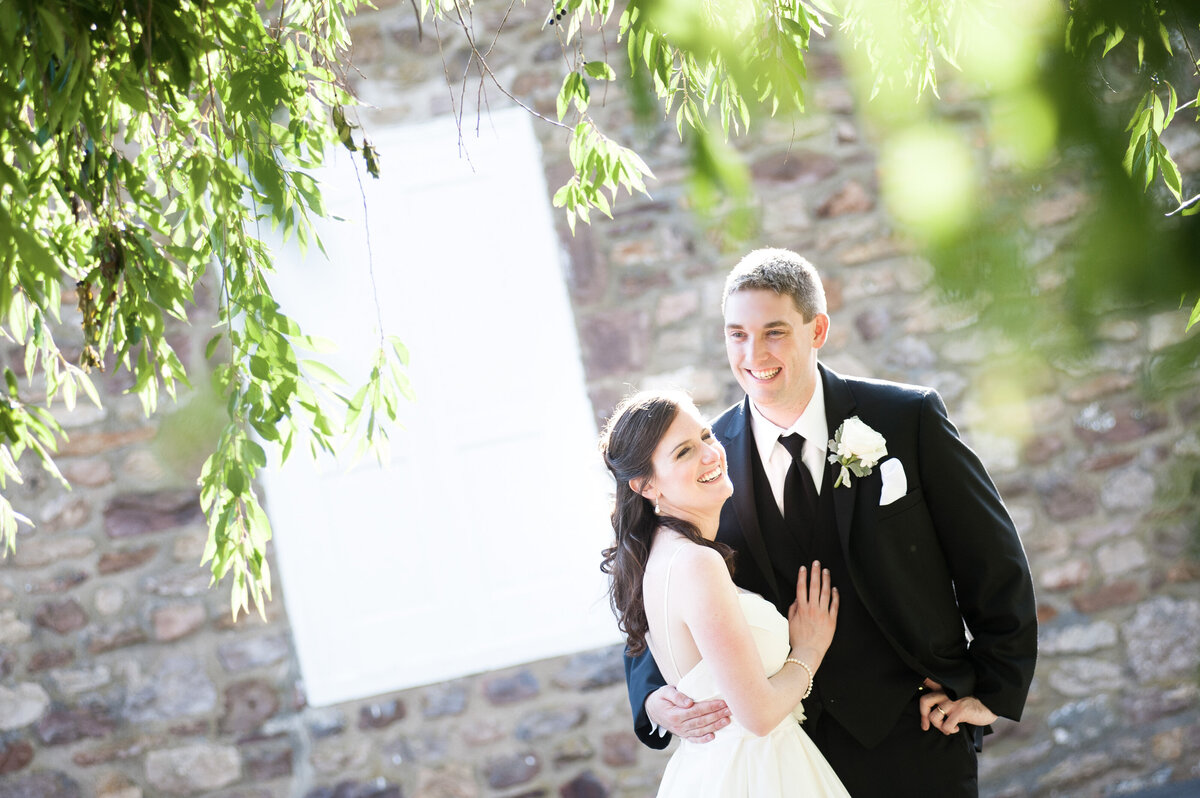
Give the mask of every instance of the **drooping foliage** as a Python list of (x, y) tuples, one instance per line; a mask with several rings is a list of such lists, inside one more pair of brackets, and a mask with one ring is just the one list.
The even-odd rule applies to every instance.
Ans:
[[(264, 550), (271, 530), (255, 490), (255, 476), (272, 451), (286, 459), (298, 443), (316, 450), (386, 448), (386, 426), (408, 393), (405, 347), (382, 331), (368, 382), (353, 391), (319, 359), (327, 344), (306, 336), (273, 299), (268, 239), (276, 235), (319, 246), (310, 221), (326, 213), (312, 173), (332, 146), (360, 153), (364, 170), (377, 175), (380, 158), (353, 119), (354, 102), (341, 75), (349, 42), (347, 22), (360, 0), (2, 0), (0, 14), (0, 332), (9, 353), (0, 400), (0, 490), (36, 462), (60, 480), (53, 454), (64, 433), (49, 408), (99, 398), (89, 375), (98, 369), (128, 369), (147, 413), (189, 377), (169, 342), (169, 325), (186, 321), (197, 290), (217, 296), (218, 326), (206, 353), (225, 409), (224, 427), (199, 479), (210, 534), (205, 556), (217, 581), (230, 574), (234, 612), (270, 595)], [(553, 196), (571, 224), (611, 210), (621, 192), (645, 192), (653, 176), (645, 161), (592, 114), (600, 85), (618, 83), (642, 120), (668, 121), (688, 146), (692, 206), (719, 219), (736, 247), (754, 239), (753, 216), (740, 208), (751, 182), (729, 142), (769, 115), (787, 120), (805, 112), (809, 48), (815, 35), (837, 37), (880, 156), (881, 189), (899, 232), (932, 262), (944, 288), (1032, 339), (1064, 348), (1063, 325), (1083, 332), (1115, 307), (1188, 303), (1190, 336), (1160, 357), (1174, 373), (1194, 374), (1200, 358), (1199, 180), (1171, 151), (1196, 125), (1200, 85), (1196, 52), (1200, 12), (1183, 0), (705, 0), (557, 0), (547, 4), (545, 26), (556, 31), (566, 63), (556, 110), (574, 172)], [(1028, 243), (1028, 227), (1044, 183), (1079, 182), (1089, 202), (1065, 257), (1050, 265)], [(501, 30), (477, 30), (472, 0), (412, 0), (413, 14), (457, 27), (471, 45), (473, 74), (508, 94), (487, 60), (506, 44)], [(950, 80), (979, 112), (983, 145), (946, 119), (939, 92)], [(0, 550), (11, 551), (24, 517), (0, 494)], [(65, 304), (82, 326), (82, 346), (61, 348), (53, 335)], [(454, 102), (462, 115), (466, 90)]]
[[(1013, 0), (774, 0), (770, 2), (663, 0), (558, 0), (549, 7), (545, 25), (557, 31), (566, 64), (554, 123), (567, 130), (574, 173), (554, 196), (572, 226), (595, 211), (609, 215), (620, 190), (643, 191), (652, 175), (640, 157), (604, 129), (593, 113), (594, 88), (616, 80), (642, 117), (671, 122), (691, 152), (691, 201), (701, 211), (720, 209), (725, 233), (752, 242), (755, 230), (735, 205), (749, 190), (748, 172), (727, 143), (764, 117), (792, 118), (804, 112), (808, 49), (814, 35), (838, 39), (881, 156), (882, 192), (902, 234), (930, 259), (950, 292), (977, 294), (1011, 330), (1058, 325), (1062, 313), (1044, 314), (1050, 304), (1067, 310), (1081, 333), (1116, 302), (1186, 302), (1193, 307), (1189, 329), (1200, 319), (1200, 269), (1195, 267), (1200, 225), (1186, 217), (1200, 210), (1200, 185), (1195, 174), (1183, 174), (1171, 153), (1171, 137), (1196, 124), (1200, 82), (1194, 42), (1200, 42), (1200, 17), (1194, 5), (1174, 0)], [(1093, 201), (1081, 226), (1062, 290), (1033, 303), (1041, 267), (1022, 251), (1029, 215), (1043, 183), (1083, 181)], [(503, 44), (502, 31), (477, 31), (469, 0), (423, 0), (417, 14), (458, 25), (471, 43), (479, 80), (499, 84), (486, 58)], [(947, 120), (938, 85), (950, 81), (980, 115), (982, 134)], [(493, 42), (486, 54), (473, 46), (478, 41)]]
[[(310, 222), (325, 212), (312, 172), (334, 145), (361, 152), (365, 171), (378, 174), (377, 154), (346, 117), (353, 104), (339, 67), (349, 42), (347, 20), (359, 1), (284, 0), (261, 7), (248, 0), (6, 0), (0, 4), (0, 297), (0, 337), (21, 357), (4, 367), (6, 389), (0, 401), (0, 487), (36, 461), (61, 480), (52, 456), (63, 431), (47, 408), (55, 401), (70, 409), (81, 392), (99, 405), (90, 372), (127, 368), (147, 414), (156, 408), (161, 391), (173, 397), (188, 377), (167, 336), (171, 319), (185, 322), (197, 289), (217, 295), (219, 322), (206, 353), (215, 364), (212, 377), (227, 409), (227, 421), (199, 479), (210, 535), (204, 556), (216, 581), (230, 574), (234, 613), (269, 596), (271, 581), (263, 551), (271, 530), (254, 488), (256, 472), (268, 462), (261, 440), (286, 458), (296, 442), (332, 452), (344, 435), (384, 443), (382, 424), (408, 389), (401, 368), (407, 355), (398, 342), (382, 337), (370, 382), (354, 395), (342, 394), (336, 376), (312, 354), (323, 345), (305, 336), (272, 297), (268, 234), (319, 245)], [(54, 338), (64, 301), (77, 307), (84, 343), (79, 351), (63, 351)], [(22, 517), (0, 496), (0, 548), (12, 550)]]

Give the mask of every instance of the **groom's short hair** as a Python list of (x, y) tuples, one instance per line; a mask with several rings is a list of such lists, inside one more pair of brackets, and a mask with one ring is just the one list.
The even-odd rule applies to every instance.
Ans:
[(826, 297), (821, 280), (814, 266), (807, 260), (793, 251), (777, 248), (761, 248), (753, 251), (743, 257), (727, 276), (722, 297), (722, 314), (729, 296), (737, 291), (748, 290), (769, 290), (781, 295), (789, 296), (807, 324), (817, 315), (827, 313)]

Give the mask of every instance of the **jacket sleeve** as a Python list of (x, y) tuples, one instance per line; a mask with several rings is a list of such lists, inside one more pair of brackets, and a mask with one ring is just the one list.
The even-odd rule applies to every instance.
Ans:
[(646, 713), (644, 705), (648, 696), (666, 684), (648, 648), (637, 656), (630, 656), (626, 649), (624, 661), (628, 692), (634, 721), (635, 733), (644, 744), (653, 749), (664, 749), (672, 738), (668, 732), (661, 735), (652, 731), (652, 724)]
[(1027, 559), (1014, 524), (996, 488), (976, 454), (962, 441), (936, 391), (928, 391), (921, 406), (919, 436), (921, 482), (938, 539), (949, 566), (960, 611), (971, 637), (967, 654), (975, 673), (974, 695), (996, 714), (1019, 721), (1033, 675), (1037, 652), (1037, 627), (1034, 589)]

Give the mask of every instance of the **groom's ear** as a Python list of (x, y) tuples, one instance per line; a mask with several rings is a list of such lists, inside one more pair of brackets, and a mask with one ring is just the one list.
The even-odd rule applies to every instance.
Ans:
[(820, 349), (825, 343), (827, 339), (830, 327), (830, 319), (828, 315), (823, 313), (818, 313), (815, 317), (815, 323), (813, 327), (813, 340), (812, 345), (814, 349)]

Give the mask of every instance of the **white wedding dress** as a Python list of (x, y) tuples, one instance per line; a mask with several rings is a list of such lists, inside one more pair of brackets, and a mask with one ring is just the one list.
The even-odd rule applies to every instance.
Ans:
[[(850, 798), (831, 767), (800, 725), (804, 717), (802, 705), (798, 705), (773, 731), (762, 737), (755, 736), (732, 718), (730, 724), (716, 732), (714, 741), (700, 744), (682, 740), (668, 763), (657, 794), (659, 798)], [(788, 622), (771, 603), (759, 595), (739, 590), (739, 600), (757, 646), (765, 675), (770, 676), (783, 667), (790, 650)], [(697, 702), (722, 697), (714, 676), (706, 662), (702, 659), (675, 684), (679, 691)], [(669, 662), (657, 662), (663, 674), (679, 674), (668, 633), (665, 655)], [(673, 560), (667, 567), (668, 581)]]

